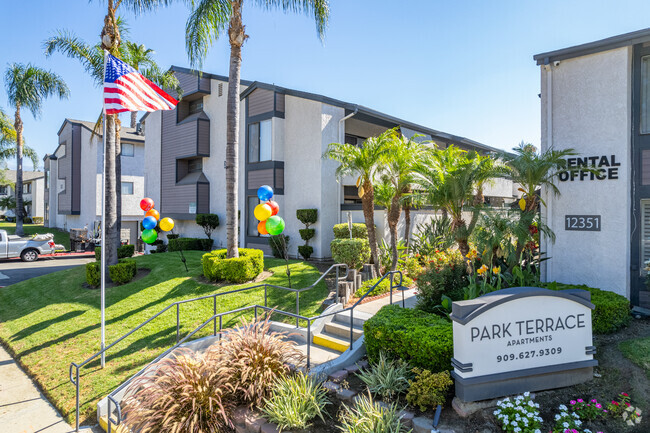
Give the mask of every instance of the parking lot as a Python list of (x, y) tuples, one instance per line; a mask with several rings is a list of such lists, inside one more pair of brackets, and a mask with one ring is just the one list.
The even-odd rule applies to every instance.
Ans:
[(0, 287), (8, 286), (28, 279), (71, 268), (77, 266), (84, 265), (89, 262), (94, 261), (94, 254), (83, 255), (59, 256), (55, 258), (49, 257), (40, 257), (36, 262), (23, 262), (19, 259), (0, 260)]

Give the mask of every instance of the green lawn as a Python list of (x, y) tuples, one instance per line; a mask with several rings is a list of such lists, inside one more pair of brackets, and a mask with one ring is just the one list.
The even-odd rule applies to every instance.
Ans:
[(648, 377), (650, 378), (650, 337), (643, 337), (640, 338), (624, 341), (619, 344), (619, 348), (625, 357), (629, 359), (640, 367), (644, 369)]
[[(71, 423), (74, 419), (74, 386), (67, 381), (70, 361), (79, 363), (100, 349), (100, 292), (82, 287), (85, 280), (85, 269), (80, 267), (32, 279), (0, 289), (0, 338), (43, 389), (51, 401)], [(186, 251), (189, 270), (186, 274), (176, 252), (136, 257), (139, 267), (152, 270), (145, 277), (125, 285), (107, 289), (106, 332), (108, 344), (173, 302), (232, 289), (236, 286), (218, 287), (196, 281), (201, 274), (200, 258), (203, 253), (196, 251)], [(96, 402), (175, 342), (176, 328), (175, 307), (167, 312), (119, 344), (107, 354), (106, 368), (102, 371), (96, 361), (81, 371), (81, 389), (82, 421), (94, 421)], [(181, 305), (181, 338), (212, 315), (212, 299)], [(264, 289), (256, 289), (217, 298), (217, 310), (223, 312), (247, 305), (264, 304)], [(324, 282), (300, 296), (300, 314), (310, 316), (319, 313), (328, 291)], [(308, 263), (292, 261), (290, 265), (293, 287), (302, 288), (312, 284), (320, 275), (317, 269)], [(295, 312), (295, 294), (279, 289), (269, 289), (269, 306)], [(264, 282), (286, 287), (287, 280), (283, 261), (276, 259), (265, 259), (265, 267), (275, 273)], [(224, 327), (237, 324), (240, 317), (229, 316), (224, 319)], [(203, 336), (212, 331), (210, 325)]]
[[(54, 228), (47, 228), (40, 224), (24, 224), (23, 226), (25, 235), (29, 235), (49, 233), (54, 234), (54, 242), (65, 246), (67, 251), (70, 248), (69, 233), (65, 231)], [(15, 223), (4, 221), (0, 221), (0, 229), (6, 230), (10, 235), (15, 234)]]

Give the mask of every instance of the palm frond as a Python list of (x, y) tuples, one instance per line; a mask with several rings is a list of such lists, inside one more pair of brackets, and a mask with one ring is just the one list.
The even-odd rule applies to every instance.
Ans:
[(255, 0), (254, 3), (267, 10), (279, 10), (285, 12), (291, 12), (299, 14), (312, 15), (314, 18), (318, 35), (321, 41), (323, 40), (327, 27), (329, 21), (330, 9), (328, 0)]
[(19, 106), (29, 109), (36, 119), (40, 116), (43, 100), (49, 96), (55, 95), (62, 99), (67, 97), (69, 93), (68, 87), (60, 76), (53, 72), (45, 70), (30, 64), (23, 64), (13, 63), (7, 67), (5, 74), (5, 83), (10, 105), (14, 107)]
[(186, 24), (186, 49), (190, 63), (192, 67), (201, 68), (209, 49), (215, 40), (217, 40), (229, 23), (232, 11), (232, 6), (230, 0), (191, 0), (192, 10)]
[(47, 58), (55, 52), (59, 52), (69, 58), (79, 60), (85, 71), (94, 79), (96, 87), (103, 84), (104, 67), (103, 60), (103, 51), (99, 44), (91, 46), (68, 30), (58, 30), (55, 35), (47, 39), (43, 44)]

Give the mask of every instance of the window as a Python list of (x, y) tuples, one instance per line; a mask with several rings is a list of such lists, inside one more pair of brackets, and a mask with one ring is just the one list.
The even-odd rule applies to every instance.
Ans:
[(194, 100), (189, 102), (189, 114), (194, 114), (203, 111), (203, 100), (201, 97), (200, 99)]
[(31, 194), (32, 190), (32, 186), (31, 183), (24, 183), (23, 186), (23, 194)]
[(5, 184), (5, 186), (0, 186), (0, 195), (8, 195), (8, 188)]
[(134, 144), (130, 143), (122, 143), (121, 146), (121, 151), (122, 151), (121, 155), (124, 156), (129, 157), (133, 157), (134, 155)]
[(46, 170), (45, 173), (45, 188), (48, 189), (50, 188), (50, 170)]
[(133, 195), (134, 193), (134, 186), (133, 182), (122, 182), (121, 185), (121, 194), (124, 195)]
[(199, 172), (203, 171), (202, 170), (202, 158), (196, 158), (188, 160), (188, 173)]
[(650, 56), (643, 56), (641, 59), (641, 90), (640, 105), (641, 103), (640, 112), (640, 134), (646, 134), (650, 133)]
[(272, 156), (272, 125), (271, 120), (267, 120), (257, 123), (249, 124), (249, 153), (248, 151), (249, 162), (258, 162), (271, 160)]
[(362, 203), (362, 199), (359, 196), (358, 189), (357, 187), (353, 185), (354, 186), (344, 186), (344, 203), (351, 204), (358, 204)]

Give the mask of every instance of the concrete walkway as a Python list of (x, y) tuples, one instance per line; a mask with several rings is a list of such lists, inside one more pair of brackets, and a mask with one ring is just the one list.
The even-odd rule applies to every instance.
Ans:
[[(31, 380), (3, 347), (0, 345), (0, 432), (5, 433), (67, 433), (74, 432), (74, 428), (67, 424), (58, 412), (40, 392)], [(89, 429), (79, 430), (88, 433), (94, 431)]]
[[(361, 304), (356, 307), (355, 310), (374, 315), (384, 306), (390, 304), (390, 297), (389, 296)], [(405, 307), (408, 308), (414, 308), (416, 303), (416, 289), (409, 289), (403, 291)], [(402, 291), (396, 290), (393, 293), (393, 303), (396, 304), (402, 305)]]

